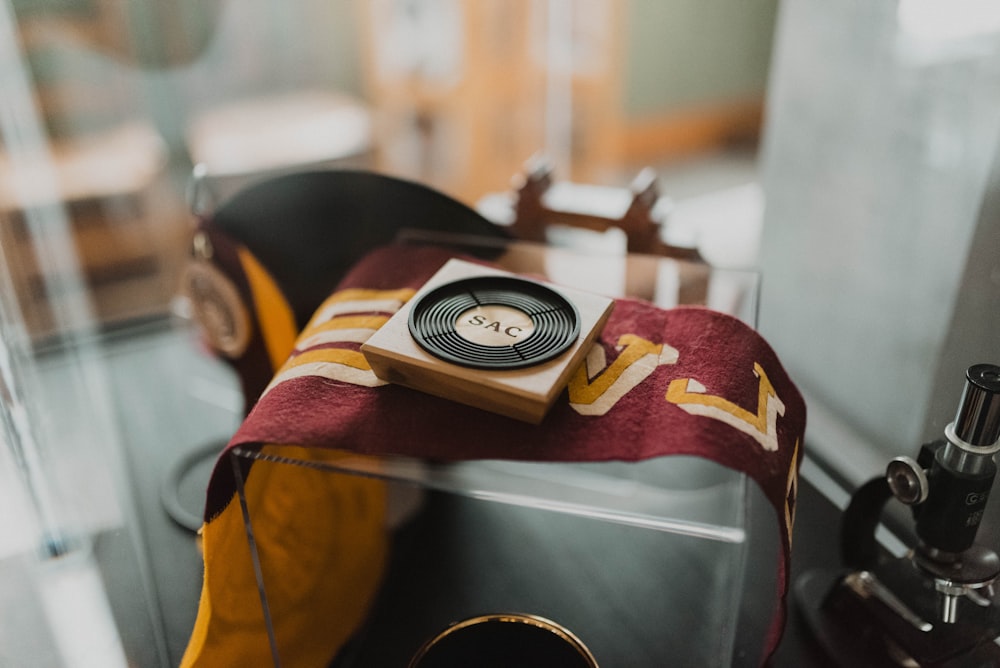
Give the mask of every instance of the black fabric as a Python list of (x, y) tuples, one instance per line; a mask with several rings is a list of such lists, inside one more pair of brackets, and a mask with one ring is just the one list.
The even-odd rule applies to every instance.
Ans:
[(212, 225), (247, 247), (271, 274), (293, 309), (299, 327), (303, 326), (349, 268), (371, 249), (392, 241), (400, 231), (406, 228), (504, 239), (506, 233), (468, 206), (438, 191), (416, 183), (372, 172), (345, 170), (301, 172), (280, 176), (255, 184), (240, 192), (217, 210), (211, 218)]

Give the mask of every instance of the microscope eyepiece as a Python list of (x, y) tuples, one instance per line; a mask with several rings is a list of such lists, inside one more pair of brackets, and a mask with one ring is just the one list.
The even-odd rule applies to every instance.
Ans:
[(997, 471), (994, 457), (1000, 449), (1000, 365), (978, 364), (967, 368), (965, 385), (954, 421), (945, 428), (945, 440), (924, 447), (918, 460), (925, 467), (930, 491), (925, 502), (914, 508), (917, 533), (924, 545), (934, 551), (957, 554), (969, 549), (974, 542)]
[(988, 447), (997, 443), (1000, 438), (1000, 366), (989, 364), (978, 364), (968, 368), (966, 375), (966, 384), (959, 404), (954, 423), (954, 434), (964, 442), (977, 447)]

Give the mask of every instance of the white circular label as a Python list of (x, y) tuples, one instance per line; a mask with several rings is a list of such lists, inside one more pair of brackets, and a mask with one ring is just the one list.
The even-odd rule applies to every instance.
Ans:
[(475, 344), (493, 347), (512, 346), (524, 340), (534, 332), (535, 326), (529, 315), (517, 309), (501, 305), (485, 305), (469, 309), (460, 314), (455, 323), (456, 332), (463, 338)]

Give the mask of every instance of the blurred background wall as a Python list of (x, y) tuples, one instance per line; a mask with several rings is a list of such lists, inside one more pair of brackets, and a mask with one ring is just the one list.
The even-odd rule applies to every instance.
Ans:
[[(427, 183), (473, 205), (486, 194), (507, 191), (527, 159), (541, 150), (556, 163), (558, 178), (623, 187), (647, 164), (674, 183), (698, 181), (699, 201), (678, 201), (672, 225), (689, 212), (728, 239), (749, 244), (764, 278), (759, 325), (809, 399), (808, 456), (831, 470), (849, 488), (882, 470), (888, 457), (914, 453), (922, 440), (938, 437), (952, 415), (968, 364), (1000, 361), (1000, 166), (1000, 13), (975, 0), (874, 0), (867, 2), (804, 0), (298, 0), (0, 0), (16, 37), (0, 43), (0, 246), (20, 314), (36, 350), (60, 349), (70, 328), (129, 336), (150, 323), (170, 322), (194, 218), (185, 194), (197, 164), (212, 207), (246, 182), (280, 171), (326, 166), (376, 169)], [(108, 390), (130, 418), (154, 405), (120, 380)], [(192, 372), (148, 355), (139, 375), (180, 375), (185, 390)], [(68, 391), (39, 409), (67, 416)], [(231, 430), (231, 409), (216, 430)], [(736, 179), (749, 188), (723, 193)], [(137, 481), (146, 471), (122, 465)]]
[(944, 426), (953, 420), (969, 365), (1000, 359), (997, 315), (1000, 296), (996, 236), (1000, 223), (994, 203), (999, 176), (995, 166), (1000, 125), (1000, 64), (996, 11), (977, 11), (970, 2), (961, 13), (931, 2), (884, 0), (862, 4), (790, 0), (782, 3), (769, 89), (767, 126), (761, 156), (762, 185), (768, 200), (760, 255), (764, 281), (761, 327), (810, 396), (812, 451), (855, 484), (880, 472), (887, 457), (915, 452), (919, 443), (943, 437)]
[[(372, 168), (425, 182), (471, 204), (489, 192), (504, 191), (532, 154), (544, 152), (555, 162), (559, 178), (614, 185), (626, 184), (642, 166), (697, 156), (736, 144), (753, 147), (762, 124), (777, 0), (728, 1), (655, 0), (379, 0), (348, 2), (258, 0), (160, 3), (105, 0), (13, 0), (30, 86), (28, 105), (52, 141), (63, 192), (51, 195), (67, 201), (85, 270), (96, 290), (98, 318), (111, 323), (154, 314), (166, 307), (191, 221), (183, 199), (194, 163), (202, 163), (222, 199), (257, 173), (327, 164)], [(14, 270), (27, 304), (33, 330), (54, 330), (34, 263), (28, 260)], [(95, 178), (100, 169), (131, 172), (130, 179)], [(16, 219), (20, 208), (11, 194), (1, 205)], [(25, 244), (24, 232), (8, 235), (11, 244)]]

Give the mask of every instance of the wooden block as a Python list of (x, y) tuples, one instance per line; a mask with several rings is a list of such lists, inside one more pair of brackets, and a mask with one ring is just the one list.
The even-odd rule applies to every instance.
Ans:
[[(530, 366), (514, 369), (475, 368), (443, 360), (427, 351), (411, 336), (409, 325), (410, 313), (425, 295), (438, 288), (459, 281), (484, 277), (507, 277), (528, 280), (504, 271), (452, 258), (408, 302), (360, 348), (375, 373), (381, 379), (489, 411), (535, 424), (540, 423), (587, 353), (610, 315), (614, 302), (606, 297), (536, 281), (530, 283), (549, 288), (574, 306), (579, 323), (579, 334), (567, 348), (555, 357)], [(487, 346), (508, 347), (506, 339), (518, 335), (529, 337), (534, 324), (530, 315), (505, 306), (490, 311), (485, 304), (482, 311), (461, 313), (455, 323), (455, 331), (462, 330), (462, 338)]]

